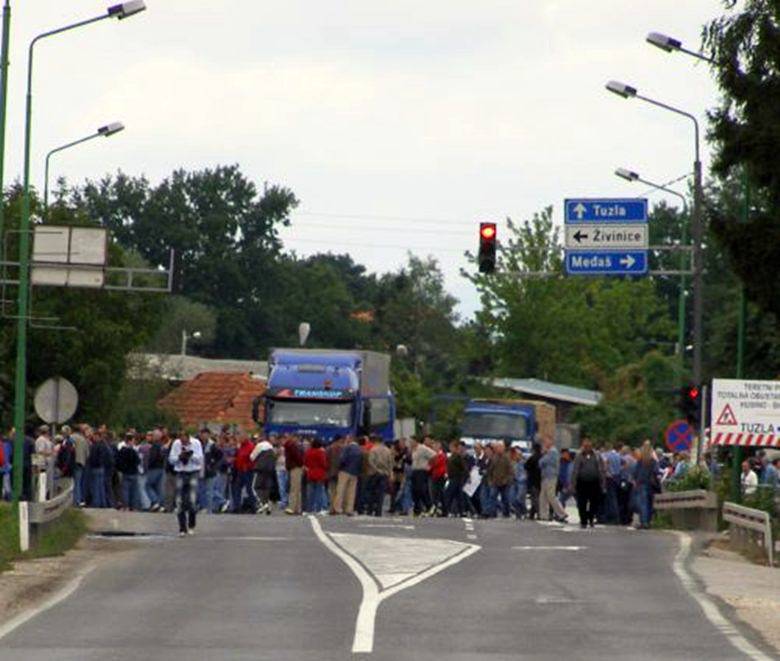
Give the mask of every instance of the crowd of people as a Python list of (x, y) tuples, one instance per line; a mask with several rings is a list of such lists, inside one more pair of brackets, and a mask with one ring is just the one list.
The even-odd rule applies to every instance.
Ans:
[[(118, 436), (104, 426), (94, 428), (82, 423), (74, 429), (64, 425), (54, 437), (46, 424), (25, 439), (24, 498), (31, 499), (33, 468), (46, 483), (46, 492), (52, 495), (56, 478), (63, 476), (74, 479), (73, 499), (76, 506), (144, 511), (177, 511), (181, 535), (194, 531), (197, 512), (271, 514), (275, 508), (288, 514), (383, 515), (507, 517), (567, 521), (566, 503), (575, 499), (582, 528), (601, 523), (649, 527), (653, 512), (653, 497), (669, 482), (683, 478), (692, 465), (686, 453), (667, 456), (646, 441), (638, 448), (604, 445), (597, 448), (586, 437), (577, 451), (556, 448), (552, 438), (542, 438), (526, 453), (522, 444), (499, 441), (466, 446), (456, 439), (445, 444), (433, 438), (399, 439), (389, 443), (375, 436), (337, 438), (325, 447), (319, 440), (288, 435), (267, 437), (236, 432), (227, 427), (216, 433), (204, 427), (197, 435), (157, 428), (144, 433), (131, 429)], [(743, 485), (748, 495), (762, 484), (778, 488), (779, 463), (760, 453), (743, 465)], [(11, 494), (11, 437), (0, 446), (4, 498)], [(705, 462), (712, 473), (721, 470), (712, 456), (705, 454)]]

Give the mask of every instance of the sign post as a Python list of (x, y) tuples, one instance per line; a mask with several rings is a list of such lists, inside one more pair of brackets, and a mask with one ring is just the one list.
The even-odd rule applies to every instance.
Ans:
[(647, 275), (649, 268), (648, 252), (649, 236), (647, 221), (647, 200), (638, 198), (585, 198), (564, 200), (565, 239), (565, 266), (568, 275), (637, 276)]

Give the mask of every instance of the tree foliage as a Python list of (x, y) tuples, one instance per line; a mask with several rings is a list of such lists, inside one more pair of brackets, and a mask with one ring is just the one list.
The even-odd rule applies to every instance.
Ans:
[(740, 215), (732, 209), (709, 208), (714, 230), (730, 255), (734, 269), (747, 288), (749, 295), (765, 309), (780, 315), (780, 275), (775, 267), (780, 259), (780, 224), (776, 221), (780, 214), (780, 47), (780, 3), (776, 0), (724, 0), (726, 13), (710, 22), (704, 29), (704, 44), (713, 55), (716, 78), (722, 93), (722, 103), (710, 113), (710, 137), (716, 149), (715, 170), (723, 179), (744, 175), (752, 190), (752, 204), (744, 222), (738, 222)]

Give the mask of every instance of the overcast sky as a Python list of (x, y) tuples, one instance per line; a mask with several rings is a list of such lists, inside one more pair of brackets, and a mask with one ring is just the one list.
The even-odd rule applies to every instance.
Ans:
[[(117, 119), (128, 125), (125, 133), (92, 142), (56, 157), (51, 173), (77, 183), (119, 169), (157, 181), (178, 167), (193, 169), (237, 162), (250, 178), (290, 186), (301, 201), (292, 228), (283, 232), (285, 245), (303, 255), (328, 250), (349, 253), (373, 270), (386, 271), (406, 262), (406, 251), (436, 256), (445, 271), (448, 289), (461, 300), (461, 312), (468, 317), (479, 304), (474, 289), (458, 275), (465, 249), (474, 249), (479, 220), (523, 219), (551, 203), (560, 222), (564, 196), (637, 195), (645, 190), (614, 178), (612, 169), (624, 164), (659, 182), (671, 179), (691, 169), (693, 138), (690, 122), (640, 102), (622, 100), (604, 91), (604, 82), (613, 78), (635, 85), (642, 92), (703, 116), (718, 98), (706, 67), (678, 54), (669, 56), (643, 42), (648, 30), (665, 31), (697, 49), (702, 24), (722, 11), (718, 0), (331, 0), (147, 0), (148, 11), (123, 22), (107, 21), (46, 40), (36, 50), (32, 181), (41, 186), (45, 151)], [(12, 53), (6, 181), (20, 176), (25, 63), (27, 44), (36, 33), (101, 13), (107, 5), (95, 0), (13, 0)]]

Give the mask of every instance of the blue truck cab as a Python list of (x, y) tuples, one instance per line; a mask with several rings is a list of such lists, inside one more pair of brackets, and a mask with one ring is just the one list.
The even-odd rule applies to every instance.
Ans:
[(555, 408), (545, 403), (526, 400), (482, 400), (474, 399), (466, 403), (461, 430), (461, 440), (468, 445), (472, 445), (476, 442), (489, 442), (502, 440), (509, 444), (518, 443), (523, 450), (530, 450), (537, 433), (555, 433)]
[(337, 435), (376, 434), (389, 441), (393, 439), (395, 415), (395, 401), (389, 385), (390, 357), (386, 354), (359, 350), (349, 351), (322, 349), (273, 349), (269, 359), (269, 373), (264, 405), (264, 431), (268, 434), (294, 434), (307, 437), (317, 437), (327, 444)]

